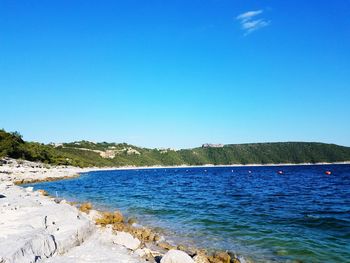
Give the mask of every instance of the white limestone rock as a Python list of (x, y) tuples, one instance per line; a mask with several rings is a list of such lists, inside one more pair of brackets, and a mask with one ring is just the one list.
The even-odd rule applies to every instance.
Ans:
[[(43, 233), (40, 234), (38, 234), (31, 238), (27, 238), (23, 244), (22, 242), (20, 249), (15, 250), (11, 253), (1, 256), (2, 260), (0, 262), (9, 263), (20, 263), (35, 262), (41, 259), (47, 258), (53, 256), (57, 249), (57, 247), (53, 236)], [(15, 244), (11, 244), (15, 246)]]
[(33, 192), (33, 187), (27, 187), (25, 188), (27, 192)]
[(139, 239), (133, 237), (131, 234), (124, 232), (117, 231), (116, 234), (116, 235), (113, 239), (113, 243), (124, 246), (125, 247), (131, 250), (135, 250), (138, 249), (141, 243)]
[(199, 254), (195, 256), (194, 257), (193, 259), (195, 263), (210, 263), (206, 256), (202, 254)]
[(101, 218), (102, 216), (101, 212), (97, 211), (98, 210), (91, 209), (87, 215), (91, 220), (95, 221), (97, 219)]
[(139, 248), (135, 250), (134, 253), (140, 257), (145, 257), (147, 254), (145, 250), (146, 249), (143, 249)]
[(163, 257), (161, 260), (161, 263), (194, 263), (194, 261), (189, 255), (182, 251), (178, 250), (169, 250)]
[(119, 245), (113, 244), (109, 237), (105, 238), (104, 236), (105, 234), (109, 235), (109, 233), (105, 233), (105, 229), (99, 229), (88, 239), (81, 245), (73, 248), (65, 254), (56, 256), (48, 259), (43, 262), (48, 263), (144, 263), (146, 262), (136, 255), (132, 253), (128, 249), (124, 247)]
[[(39, 167), (35, 168), (19, 166), (9, 165), (0, 167), (0, 181), (0, 194), (4, 196), (0, 201), (0, 263), (28, 263), (37, 262), (78, 263), (82, 262), (117, 263), (139, 263), (145, 261), (129, 250), (138, 248), (140, 244), (139, 240), (124, 234), (114, 235), (111, 228), (102, 228), (96, 227), (91, 217), (95, 217), (94, 212), (89, 216), (79, 211), (65, 202), (55, 203), (52, 198), (42, 196), (31, 188), (25, 189), (15, 185), (9, 181), (35, 179), (42, 179), (55, 176), (70, 175), (79, 170), (75, 168), (53, 168), (48, 172)], [(112, 241), (123, 244), (118, 246)], [(37, 168), (37, 172), (31, 172)]]
[(133, 252), (140, 257), (144, 257), (151, 256), (153, 257), (153, 253), (150, 249), (145, 247), (146, 248), (139, 248)]

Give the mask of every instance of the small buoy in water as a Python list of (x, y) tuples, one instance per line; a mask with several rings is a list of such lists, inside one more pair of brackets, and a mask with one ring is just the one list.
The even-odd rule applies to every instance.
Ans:
[(331, 171), (326, 171), (325, 174), (327, 175), (331, 175)]
[(281, 174), (283, 174), (283, 172), (284, 171), (280, 170), (276, 173)]
[(253, 172), (249, 170), (248, 173), (251, 174)]
[(204, 170), (204, 172), (207, 172), (207, 170)]
[(232, 174), (234, 171), (235, 170), (231, 170)]

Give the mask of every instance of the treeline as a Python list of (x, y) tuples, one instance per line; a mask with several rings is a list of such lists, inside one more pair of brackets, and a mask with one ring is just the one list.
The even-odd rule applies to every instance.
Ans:
[(12, 132), (10, 133), (0, 129), (0, 157), (9, 157), (17, 159), (23, 159), (31, 161), (39, 161), (45, 163), (61, 165), (88, 166), (90, 165), (84, 161), (80, 162), (80, 158), (77, 156), (72, 156), (72, 158), (69, 158), (68, 154), (61, 153), (56, 149), (50, 145), (43, 144), (34, 142), (25, 142), (22, 137), (18, 132)]
[[(300, 142), (266, 143), (240, 144), (226, 145), (220, 148), (198, 148), (178, 150), (178, 151), (167, 149), (154, 149), (142, 148), (131, 145), (125, 143), (119, 144), (103, 142), (99, 143), (84, 141), (55, 145), (24, 141), (18, 132), (10, 133), (0, 129), (0, 157), (20, 158), (32, 161), (40, 161), (46, 163), (60, 165), (70, 165), (83, 167), (92, 166), (124, 166), (128, 165), (141, 166), (164, 165), (170, 166), (175, 165), (194, 165), (213, 164), (217, 165), (236, 164), (301, 163), (336, 162), (350, 161), (350, 147), (346, 147), (332, 144)], [(112, 158), (105, 158), (101, 156), (101, 152), (107, 152), (105, 151), (113, 152)]]

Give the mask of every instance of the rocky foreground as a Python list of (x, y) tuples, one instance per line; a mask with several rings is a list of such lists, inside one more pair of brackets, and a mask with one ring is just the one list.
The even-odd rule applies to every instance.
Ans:
[(65, 200), (59, 200), (48, 196), (45, 191), (33, 191), (32, 187), (21, 187), (14, 184), (68, 178), (88, 170), (72, 167), (54, 167), (42, 164), (6, 159), (0, 161), (0, 263), (27, 262), (118, 262), (123, 263), (150, 262), (173, 263), (217, 263), (244, 262), (244, 260), (226, 252), (219, 252), (209, 255), (203, 250), (172, 245), (166, 242), (163, 237), (152, 231), (137, 224), (132, 219), (126, 220), (120, 212), (100, 212), (92, 209), (91, 204), (77, 204), (73, 205)]

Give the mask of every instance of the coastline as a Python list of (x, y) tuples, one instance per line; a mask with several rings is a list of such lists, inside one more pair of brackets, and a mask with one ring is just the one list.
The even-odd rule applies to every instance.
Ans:
[(349, 165), (350, 161), (327, 163), (329, 162), (309, 163), (288, 163), (272, 164), (274, 163), (266, 164), (240, 164), (218, 165), (213, 164), (195, 165), (186, 165), (164, 166), (160, 165), (150, 166), (135, 166), (103, 167), (87, 167), (83, 168), (71, 166), (57, 166), (18, 159), (5, 158), (1, 161), (5, 164), (0, 164), (0, 181), (10, 181), (17, 185), (63, 180), (78, 177), (83, 173), (99, 171), (126, 170), (139, 170), (162, 169), (169, 169), (204, 168), (243, 167), (272, 167), (295, 166), (327, 165)]
[(88, 172), (92, 171), (105, 170), (130, 170), (153, 169), (160, 169), (193, 168), (212, 168), (219, 167), (217, 168), (228, 167), (268, 167), (295, 166), (300, 166), (323, 165), (346, 165), (350, 164), (350, 161), (347, 161), (343, 162), (336, 162), (330, 163), (326, 162), (312, 163), (286, 163), (272, 164), (274, 163), (266, 164), (239, 164), (217, 165), (213, 164), (193, 165), (186, 165), (164, 166), (159, 165), (151, 166), (131, 166), (109, 167), (96, 167), (96, 169), (89, 170)]
[[(73, 178), (87, 172), (109, 170), (168, 169), (222, 167), (292, 166), (299, 165), (317, 165), (350, 164), (350, 162), (334, 163), (302, 164), (279, 164), (221, 165), (182, 166), (120, 167), (97, 167), (81, 168), (65, 166), (55, 166), (7, 158), (2, 161), (0, 168), (0, 194), (5, 197), (0, 199), (0, 262), (32, 262), (33, 257), (46, 258), (44, 262), (89, 262), (91, 258), (93, 262), (122, 262), (118, 260), (123, 258), (128, 262), (158, 262), (161, 257), (165, 257), (169, 251), (176, 251), (187, 258), (188, 262), (207, 263), (235, 262), (250, 262), (233, 254), (222, 251), (210, 255), (204, 250), (197, 248), (190, 248), (179, 245), (171, 245), (164, 239), (151, 230), (128, 220), (115, 222), (115, 213), (106, 213), (92, 209), (91, 205), (86, 209), (81, 209), (85, 204), (74, 205), (65, 200), (60, 200), (46, 195), (45, 191), (39, 190), (34, 192), (32, 187), (21, 187), (17, 185), (67, 179)], [(53, 223), (49, 227), (47, 223), (48, 217)], [(98, 260), (102, 254), (105, 261)], [(64, 233), (56, 229), (65, 229)], [(19, 245), (13, 246), (7, 245), (14, 243)], [(28, 227), (32, 230), (28, 234)]]
[(110, 168), (82, 168), (59, 166), (53, 166), (26, 161), (7, 158), (0, 166), (0, 263), (27, 262), (51, 262), (55, 263), (66, 262), (127, 262), (131, 263), (152, 262), (170, 263), (174, 262), (189, 263), (244, 263), (249, 261), (234, 254), (223, 251), (208, 254), (206, 250), (171, 244), (152, 230), (136, 223), (132, 219), (126, 220), (119, 211), (111, 212), (103, 212), (92, 209), (91, 204), (73, 204), (67, 201), (51, 197), (43, 190), (34, 191), (32, 187), (22, 187), (15, 184), (22, 184), (73, 178), (85, 172), (101, 170), (110, 170)]

